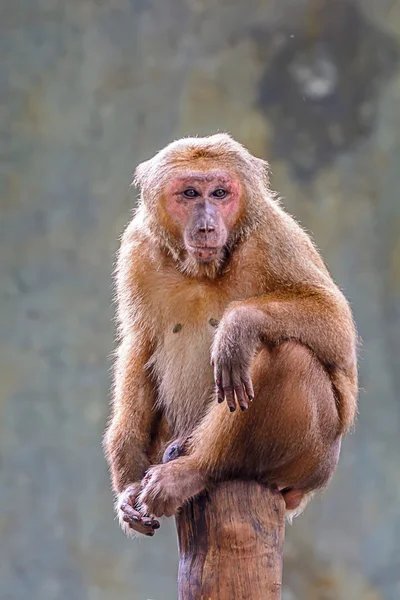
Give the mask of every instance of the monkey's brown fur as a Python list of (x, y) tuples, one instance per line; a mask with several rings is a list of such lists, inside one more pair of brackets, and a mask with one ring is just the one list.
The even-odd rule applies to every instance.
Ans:
[[(268, 166), (224, 133), (204, 138), (189, 138), (172, 143), (137, 169), (136, 183), (141, 187), (141, 199), (136, 214), (123, 235), (116, 274), (120, 341), (115, 369), (115, 385), (112, 414), (104, 442), (111, 471), (121, 525), (127, 532), (138, 531), (152, 536), (159, 525), (153, 516), (172, 515), (183, 502), (214, 481), (232, 477), (255, 478), (282, 489), (288, 509), (300, 511), (311, 492), (326, 485), (336, 468), (342, 436), (353, 426), (357, 400), (356, 333), (349, 305), (331, 278), (323, 262), (307, 234), (283, 209), (269, 188)], [(227, 241), (215, 260), (203, 263), (195, 260), (186, 247), (174, 216), (168, 208), (168, 183), (180, 174), (205, 173), (221, 168), (239, 186), (239, 208), (225, 219), (230, 222)], [(217, 380), (228, 364), (231, 373), (248, 368), (254, 385), (254, 400), (246, 411), (229, 412), (226, 403), (218, 404), (212, 362)], [(182, 456), (165, 464), (159, 464), (166, 444), (178, 438)], [(218, 380), (219, 395), (225, 395), (230, 406), (236, 402), (232, 390)], [(237, 400), (246, 409), (249, 391)]]

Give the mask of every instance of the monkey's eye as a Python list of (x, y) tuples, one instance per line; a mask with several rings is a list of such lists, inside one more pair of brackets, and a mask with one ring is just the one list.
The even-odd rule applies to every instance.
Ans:
[(185, 197), (190, 198), (194, 198), (200, 195), (198, 193), (195, 189), (191, 188), (187, 188), (183, 193)]
[(220, 188), (216, 190), (212, 193), (212, 197), (213, 196), (217, 198), (221, 199), (226, 197), (227, 193), (224, 189)]

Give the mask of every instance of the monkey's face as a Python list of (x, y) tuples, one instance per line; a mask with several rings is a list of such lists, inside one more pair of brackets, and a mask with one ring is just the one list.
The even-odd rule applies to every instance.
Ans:
[(184, 244), (186, 250), (199, 264), (207, 264), (220, 260), (224, 248), (239, 218), (240, 210), (241, 187), (239, 181), (233, 176), (227, 172), (218, 170), (206, 171), (185, 171), (179, 174), (171, 180), (166, 192), (166, 210), (169, 217), (174, 224), (175, 234), (179, 236)]

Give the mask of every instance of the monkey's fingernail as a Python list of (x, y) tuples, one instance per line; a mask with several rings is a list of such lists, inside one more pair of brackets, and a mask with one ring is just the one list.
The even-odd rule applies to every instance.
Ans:
[(235, 407), (233, 406), (229, 406), (229, 408), (230, 412), (234, 412), (235, 411)]
[(150, 532), (146, 533), (147, 536), (152, 537), (154, 536), (154, 532)]
[(242, 405), (240, 407), (242, 411), (243, 411), (247, 410), (248, 406)]
[(146, 527), (149, 526), (153, 525), (152, 524), (152, 522), (150, 521), (145, 521), (144, 524)]
[(152, 526), (153, 530), (158, 529), (160, 528), (160, 524), (158, 522), (154, 522)]
[(222, 403), (224, 399), (222, 397), (218, 397), (218, 403)]
[(128, 523), (132, 521), (132, 520), (137, 521), (139, 520), (136, 516), (124, 515), (123, 518), (124, 521)]

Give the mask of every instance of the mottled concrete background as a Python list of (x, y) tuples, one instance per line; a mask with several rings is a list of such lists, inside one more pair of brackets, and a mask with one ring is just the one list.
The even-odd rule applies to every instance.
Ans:
[(177, 557), (173, 524), (168, 522), (154, 540), (126, 541), (114, 521), (108, 477), (101, 449), (101, 436), (108, 410), (109, 370), (113, 339), (110, 275), (118, 238), (136, 198), (129, 188), (134, 165), (177, 136), (228, 130), (254, 152), (271, 160), (274, 187), (280, 190), (290, 211), (312, 232), (338, 283), (350, 298), (364, 343), (360, 361), (362, 394), (357, 432), (345, 442), (340, 468), (324, 500), (315, 502), (287, 533), (284, 600), (398, 600), (400, 596), (400, 197), (400, 0), (162, 0), (2, 0), (0, 17), (1, 181), (0, 264), (1, 300), (0, 424), (1, 476), (0, 501), (0, 599), (10, 600), (174, 600)]

